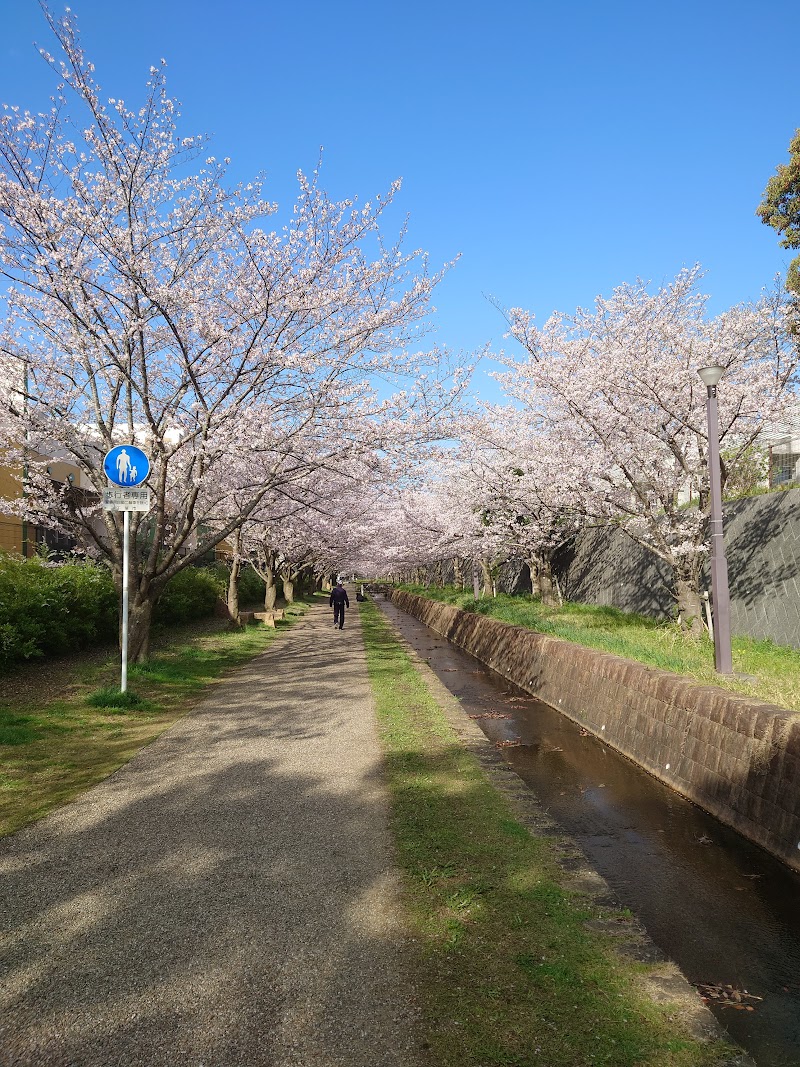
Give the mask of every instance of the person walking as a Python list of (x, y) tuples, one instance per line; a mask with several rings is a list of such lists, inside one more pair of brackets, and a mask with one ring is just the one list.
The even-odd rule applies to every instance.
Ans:
[(349, 606), (349, 600), (346, 591), (340, 581), (337, 582), (331, 593), (329, 603), (333, 606), (334, 612), (334, 626), (343, 630), (345, 614), (345, 608)]

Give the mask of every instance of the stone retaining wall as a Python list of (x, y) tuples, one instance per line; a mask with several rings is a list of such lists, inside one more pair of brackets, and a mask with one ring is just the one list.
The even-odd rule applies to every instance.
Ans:
[(517, 685), (567, 715), (658, 778), (794, 868), (800, 871), (800, 718), (785, 709), (626, 660), (395, 589), (390, 595), (394, 603)]
[[(800, 488), (724, 503), (726, 552), (728, 561), (731, 604), (731, 626), (734, 634), (762, 638), (800, 648)], [(616, 528), (604, 527), (584, 530), (557, 550), (553, 563), (563, 596), (569, 600), (609, 606), (659, 617), (672, 615), (675, 606), (670, 569), (660, 559)]]

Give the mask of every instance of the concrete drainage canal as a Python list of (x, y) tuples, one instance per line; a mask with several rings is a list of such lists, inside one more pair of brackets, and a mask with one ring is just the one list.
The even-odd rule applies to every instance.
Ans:
[(387, 600), (378, 597), (377, 604), (491, 740), (501, 746), (504, 757), (552, 818), (573, 838), (622, 903), (638, 916), (653, 940), (707, 996), (711, 1008), (735, 1040), (747, 1050), (760, 1067), (800, 1067), (800, 876), (671, 790), (556, 711), (524, 693)]

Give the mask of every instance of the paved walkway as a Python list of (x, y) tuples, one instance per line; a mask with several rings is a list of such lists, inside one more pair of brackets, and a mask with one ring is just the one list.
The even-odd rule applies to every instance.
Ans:
[(0, 841), (0, 1067), (262, 1067), (414, 1067), (416, 1013), (397, 910), (398, 884), (387, 823), (387, 801), (360, 630), (353, 605), (344, 631), (334, 630), (328, 608), (314, 607), (305, 620), (232, 678), (214, 687), (201, 706), (83, 798), (22, 832)]

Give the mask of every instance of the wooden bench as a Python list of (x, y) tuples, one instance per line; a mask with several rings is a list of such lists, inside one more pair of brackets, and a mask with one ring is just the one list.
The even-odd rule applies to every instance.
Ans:
[(252, 611), (243, 611), (239, 612), (236, 621), (233, 625), (240, 627), (261, 623), (274, 629), (276, 620), (282, 620), (286, 617), (283, 609), (276, 609), (271, 611), (256, 612)]
[(252, 622), (260, 622), (265, 625), (274, 628), (276, 621), (285, 619), (285, 614), (283, 609), (274, 609), (269, 611), (246, 613), (252, 615)]

